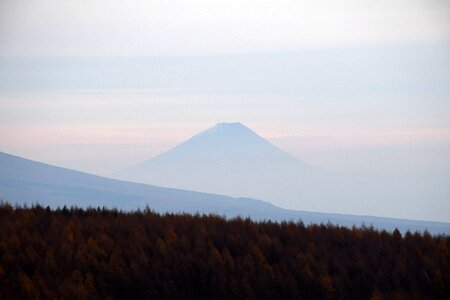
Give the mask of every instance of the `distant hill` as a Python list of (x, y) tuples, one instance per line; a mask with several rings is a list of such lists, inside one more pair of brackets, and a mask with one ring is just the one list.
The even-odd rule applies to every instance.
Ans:
[(74, 205), (81, 207), (92, 207), (105, 206), (110, 208), (114, 207), (125, 210), (142, 209), (147, 205), (152, 209), (158, 212), (214, 213), (228, 217), (240, 216), (249, 217), (255, 220), (270, 220), (274, 221), (289, 220), (302, 221), (307, 224), (312, 223), (325, 223), (329, 222), (339, 225), (348, 226), (366, 224), (371, 224), (377, 228), (391, 230), (397, 228), (402, 231), (410, 230), (412, 231), (428, 229), (431, 233), (443, 233), (450, 234), (450, 223), (418, 221), (388, 218), (307, 212), (283, 209), (267, 202), (248, 198), (237, 198), (148, 185), (110, 179), (37, 162), (0, 152), (0, 199), (13, 203), (24, 204), (40, 203), (41, 205), (55, 207), (65, 205), (69, 206)]

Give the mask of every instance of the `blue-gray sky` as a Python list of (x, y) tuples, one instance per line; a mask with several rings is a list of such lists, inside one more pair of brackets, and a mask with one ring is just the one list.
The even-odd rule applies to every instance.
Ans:
[(450, 180), (450, 5), (446, 0), (336, 1), (109, 1), (3, 0), (0, 4), (0, 150), (47, 162), (101, 174), (107, 174), (160, 153), (202, 130), (222, 121), (240, 121), (295, 156), (338, 174), (378, 177), (393, 181), (397, 178), (412, 178), (402, 185), (413, 187), (425, 177), (429, 182), (423, 188), (424, 194), (438, 185), (441, 197), (437, 200), (413, 199), (408, 210), (400, 209), (405, 197), (391, 207), (371, 205), (372, 211), (356, 210), (351, 212), (450, 221), (450, 188), (443, 188)]

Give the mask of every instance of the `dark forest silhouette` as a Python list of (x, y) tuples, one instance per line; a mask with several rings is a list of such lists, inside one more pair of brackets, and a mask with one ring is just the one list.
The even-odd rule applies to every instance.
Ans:
[(241, 218), (227, 220), (219, 216), (159, 214), (150, 211), (122, 212), (118, 210), (66, 208), (53, 210), (39, 206), (28, 208), (0, 204), (0, 299), (93, 299), (100, 298), (123, 299), (317, 299), (450, 299), (450, 236), (432, 236), (428, 233), (407, 233), (402, 236), (398, 230), (390, 233), (368, 227), (351, 229), (330, 225), (306, 225), (290, 222), (256, 222)]

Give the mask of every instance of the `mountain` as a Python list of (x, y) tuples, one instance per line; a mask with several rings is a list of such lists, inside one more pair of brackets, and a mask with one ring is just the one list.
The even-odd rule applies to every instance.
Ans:
[(213, 127), (196, 135), (172, 149), (153, 158), (115, 174), (115, 178), (145, 183), (233, 196), (239, 196), (263, 199), (284, 207), (291, 207), (294, 202), (296, 207), (329, 211), (335, 211), (346, 203), (347, 197), (342, 192), (342, 185), (340, 180), (329, 175), (315, 167), (290, 155), (269, 142), (241, 123), (219, 123)]
[(212, 213), (230, 217), (242, 216), (258, 220), (284, 221), (289, 220), (302, 221), (306, 224), (313, 223), (331, 223), (344, 226), (371, 224), (376, 228), (390, 230), (397, 228), (401, 230), (422, 231), (426, 229), (433, 233), (443, 233), (450, 234), (450, 223), (421, 221), (365, 216), (319, 213), (284, 209), (267, 202), (248, 198), (236, 198), (212, 194), (202, 193), (115, 180), (37, 162), (0, 152), (0, 199), (13, 203), (22, 204), (38, 203), (42, 205), (54, 207), (66, 205), (70, 206), (89, 207), (105, 206), (110, 208), (114, 207), (125, 210), (142, 209), (147, 205), (155, 211), (163, 213), (167, 212), (180, 213)]

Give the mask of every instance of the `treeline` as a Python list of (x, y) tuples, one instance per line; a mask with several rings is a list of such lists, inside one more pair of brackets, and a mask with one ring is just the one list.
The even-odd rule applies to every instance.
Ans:
[(66, 208), (54, 210), (37, 206), (26, 208), (0, 204), (0, 299), (219, 299), (450, 299), (450, 237), (424, 234), (377, 231), (372, 228), (345, 228), (328, 225), (316, 225), (306, 226), (301, 223), (254, 222), (240, 218), (228, 220), (218, 216), (157, 214), (149, 210), (127, 213), (115, 210)]

